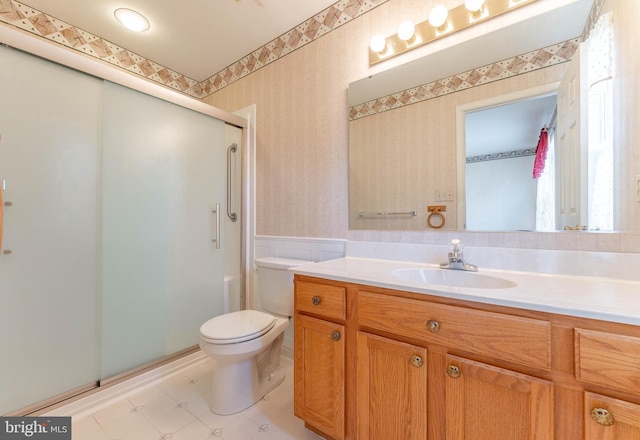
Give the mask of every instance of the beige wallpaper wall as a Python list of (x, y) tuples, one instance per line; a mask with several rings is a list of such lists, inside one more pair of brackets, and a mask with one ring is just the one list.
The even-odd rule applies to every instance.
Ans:
[(353, 40), (363, 42), (363, 38), (352, 38), (351, 33), (362, 36), (362, 23), (367, 22), (366, 17), (351, 22), (277, 61), (207, 97), (206, 102), (223, 109), (238, 109), (255, 103), (257, 108), (257, 141), (256, 152), (257, 174), (257, 193), (256, 234), (262, 235), (345, 238), (347, 229), (347, 133), (348, 113), (346, 97), (348, 83), (365, 74), (360, 66), (365, 66), (367, 53), (362, 49), (368, 43), (358, 44)]
[[(429, 0), (391, 0), (271, 64), (205, 98), (205, 102), (230, 111), (256, 103), (257, 110), (257, 235), (342, 238), (390, 241), (409, 241), (427, 243), (445, 243), (451, 235), (446, 232), (367, 232), (349, 231), (348, 224), (348, 130), (347, 88), (349, 83), (369, 75), (367, 46), (370, 36), (376, 32), (391, 34), (398, 22), (405, 18), (424, 19), (431, 5)], [(638, 252), (640, 241), (638, 234), (602, 234), (534, 233), (524, 234), (464, 232), (460, 234), (471, 244), (524, 247)], [(629, 124), (618, 139), (630, 148), (640, 131), (639, 124), (630, 122), (637, 119), (637, 104), (626, 117)], [(618, 20), (628, 22), (622, 28), (631, 35), (634, 31), (633, 15), (625, 16), (626, 1), (610, 0), (618, 3)], [(619, 50), (632, 55), (638, 46), (633, 38), (627, 37), (629, 43)], [(635, 86), (633, 98), (632, 103), (640, 102), (636, 96), (640, 86)], [(509, 87), (506, 79), (498, 83), (500, 87)], [(456, 6), (461, 1), (448, 1), (447, 6)], [(479, 87), (468, 93), (478, 93)]]
[[(257, 107), (257, 234), (314, 237), (346, 238), (348, 228), (348, 121), (347, 92), (348, 84), (372, 73), (368, 63), (368, 41), (374, 33), (392, 34), (400, 20), (411, 18), (417, 21), (425, 20), (429, 10), (438, 3), (434, 0), (390, 0), (378, 7), (282, 58), (206, 97), (204, 101), (217, 107), (232, 111), (255, 103)], [(461, 4), (461, 0), (450, 0), (444, 3), (451, 7)], [(404, 57), (399, 57), (393, 63), (403, 62)], [(377, 65), (377, 69), (390, 67)]]

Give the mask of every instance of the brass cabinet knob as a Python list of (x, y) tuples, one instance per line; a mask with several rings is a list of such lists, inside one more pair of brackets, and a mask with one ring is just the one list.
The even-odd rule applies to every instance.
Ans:
[(427, 321), (427, 327), (430, 332), (435, 333), (439, 331), (440, 327), (440, 325), (438, 321), (436, 320), (431, 320)]
[(423, 363), (423, 361), (422, 357), (417, 355), (414, 355), (410, 357), (410, 362), (414, 367), (418, 368), (422, 367)]
[(455, 379), (460, 377), (461, 376), (461, 372), (460, 368), (454, 365), (448, 365), (447, 368), (447, 373), (450, 377)]
[(615, 420), (613, 414), (608, 411), (607, 409), (603, 408), (593, 408), (590, 412), (591, 417), (595, 422), (604, 426), (610, 426), (614, 424)]
[(333, 331), (331, 334), (331, 336), (332, 340), (337, 342), (338, 341), (341, 339), (341, 335), (339, 331)]
[(319, 296), (316, 296), (312, 297), (312, 303), (315, 305), (319, 305), (321, 302), (321, 298)]

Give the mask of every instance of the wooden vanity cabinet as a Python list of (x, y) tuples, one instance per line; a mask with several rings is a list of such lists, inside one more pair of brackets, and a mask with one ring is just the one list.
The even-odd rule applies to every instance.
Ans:
[(331, 439), (340, 440), (345, 439), (345, 347), (346, 291), (344, 287), (298, 281), (295, 282), (294, 347), (294, 414), (304, 420), (308, 427)]
[[(418, 434), (379, 436), (364, 435), (361, 421), (370, 397), (361, 391), (361, 371), (368, 369), (360, 366), (366, 359), (362, 352), (363, 339), (358, 337), (358, 440), (394, 438), (427, 439), (428, 413), (435, 426), (431, 427), (432, 437), (450, 440), (465, 440), (525, 439), (548, 440), (553, 439), (553, 384), (545, 380), (450, 354), (454, 350), (516, 363), (545, 371), (551, 369), (551, 326), (548, 321), (502, 314), (418, 299), (396, 296), (362, 287), (357, 294), (357, 322), (360, 328), (392, 334), (396, 340), (415, 340), (437, 351), (431, 364), (435, 368), (429, 372), (435, 385), (433, 395), (438, 395), (438, 389), (444, 389), (434, 401), (434, 408), (425, 408), (425, 416), (404, 424), (392, 422), (404, 420), (401, 415), (393, 412), (408, 414), (411, 407), (419, 407), (413, 400), (412, 387), (420, 388), (422, 381), (408, 374), (415, 372), (409, 350), (404, 357), (404, 369), (397, 368), (380, 377), (379, 381), (390, 381), (390, 388), (396, 383), (409, 385), (399, 389), (398, 393), (405, 393), (405, 402), (411, 402), (408, 408), (403, 408), (394, 398), (388, 399), (389, 392), (369, 404), (369, 414), (376, 407), (389, 407), (386, 411), (394, 416), (383, 419), (398, 429), (409, 427)], [(424, 371), (425, 387), (428, 374)], [(407, 346), (415, 351), (419, 347)], [(425, 393), (425, 405), (429, 396)]]
[(383, 439), (421, 440), (427, 438), (427, 352), (425, 348), (362, 332), (357, 333), (357, 436), (358, 440)]
[[(580, 380), (595, 386), (605, 387), (610, 390), (631, 391), (640, 395), (640, 337), (625, 335), (609, 332), (595, 331), (582, 328), (575, 328), (575, 348), (576, 377)], [(640, 405), (623, 400), (591, 392), (585, 391), (584, 400), (585, 440), (640, 440)]]
[[(329, 439), (350, 440), (424, 439), (429, 440), (640, 440), (640, 327), (601, 321), (464, 301), (296, 275), (295, 350), (295, 413), (313, 430)], [(337, 330), (346, 337), (334, 342), (329, 335)]]
[(584, 414), (585, 426), (585, 440), (636, 440), (640, 439), (640, 405), (609, 397), (600, 395), (594, 393), (586, 392), (585, 395)]
[(337, 440), (344, 438), (344, 405), (345, 361), (344, 326), (299, 314), (295, 318), (294, 349), (295, 356), (294, 389), (294, 412), (296, 416), (304, 420), (315, 428)]
[(462, 440), (466, 439), (483, 440), (508, 439), (554, 439), (553, 408), (553, 384), (545, 380), (459, 357), (448, 355), (447, 359), (446, 396), (446, 440)]

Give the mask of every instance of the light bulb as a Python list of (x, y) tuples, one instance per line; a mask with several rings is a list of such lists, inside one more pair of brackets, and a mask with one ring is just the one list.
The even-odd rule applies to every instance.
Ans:
[(376, 34), (371, 38), (370, 43), (370, 47), (373, 52), (379, 53), (384, 51), (386, 47), (386, 39), (383, 35), (379, 34)]
[(433, 27), (438, 28), (445, 24), (448, 16), (448, 9), (443, 5), (438, 5), (433, 8), (429, 14), (428, 19), (429, 22)]
[(400, 39), (404, 41), (408, 41), (414, 36), (415, 32), (415, 26), (413, 22), (409, 20), (401, 22), (398, 28), (397, 34)]
[(140, 32), (148, 30), (150, 27), (149, 21), (145, 17), (139, 13), (133, 10), (125, 8), (119, 8), (114, 11), (114, 15), (117, 20), (124, 26), (128, 29), (133, 31)]
[(471, 12), (477, 12), (481, 9), (485, 2), (485, 0), (465, 0), (465, 7)]

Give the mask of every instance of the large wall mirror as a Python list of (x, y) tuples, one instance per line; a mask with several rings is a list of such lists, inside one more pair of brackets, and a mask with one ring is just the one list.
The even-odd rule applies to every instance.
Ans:
[[(612, 157), (611, 100), (615, 92), (610, 72), (593, 79), (585, 61), (591, 52), (602, 52), (615, 25), (608, 16), (599, 41), (605, 41), (589, 51), (579, 42), (593, 9), (602, 6), (599, 17), (606, 17), (612, 3), (625, 0), (596, 1), (592, 0), (562, 0), (536, 15), (467, 41), (463, 41), (420, 59), (355, 82), (349, 85), (349, 189), (350, 229), (390, 229), (555, 230), (564, 229), (603, 230), (636, 229), (616, 226), (611, 205), (615, 200), (617, 211), (625, 206), (616, 194), (615, 163), (624, 163), (624, 156)], [(569, 89), (576, 68), (582, 71), (582, 87), (586, 92), (582, 108), (596, 106), (590, 117), (570, 107), (575, 91)], [(542, 142), (549, 151), (544, 164), (545, 177), (533, 178), (533, 170), (541, 159), (535, 155)], [(586, 141), (575, 141), (576, 131), (587, 137), (600, 139), (600, 145), (587, 155)], [(476, 84), (463, 84), (470, 75), (485, 74)], [(597, 175), (595, 168), (604, 166), (611, 170)], [(509, 71), (527, 63), (533, 64), (515, 73)], [(434, 97), (420, 98), (420, 92), (434, 93)], [(608, 153), (598, 153), (600, 147), (609, 149)], [(429, 219), (430, 211), (439, 211)]]

